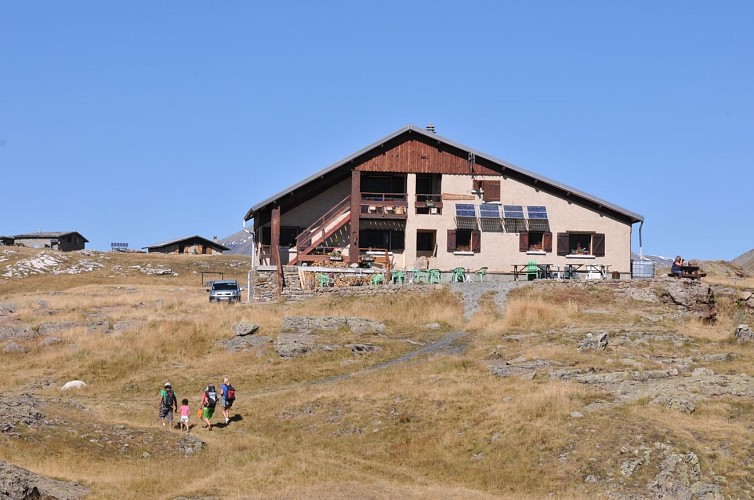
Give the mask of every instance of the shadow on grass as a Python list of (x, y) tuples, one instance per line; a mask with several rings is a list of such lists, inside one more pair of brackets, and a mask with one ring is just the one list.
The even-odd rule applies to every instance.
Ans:
[(243, 416), (239, 414), (235, 414), (229, 418), (229, 422), (227, 424), (223, 422), (217, 422), (219, 423), (213, 425), (213, 427), (220, 428), (224, 428), (228, 426), (232, 423), (235, 422), (239, 422), (243, 420)]

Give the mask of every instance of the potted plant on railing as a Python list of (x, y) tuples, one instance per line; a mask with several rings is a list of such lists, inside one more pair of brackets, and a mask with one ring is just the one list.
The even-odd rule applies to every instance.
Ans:
[(341, 261), (343, 260), (343, 256), (341, 250), (337, 249), (334, 249), (334, 250), (330, 252), (329, 259), (332, 261)]

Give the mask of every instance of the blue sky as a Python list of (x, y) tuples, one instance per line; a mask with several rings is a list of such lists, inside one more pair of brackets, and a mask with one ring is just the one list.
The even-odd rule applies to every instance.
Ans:
[(643, 253), (728, 260), (754, 248), (750, 197), (754, 151), (754, 2), (708, 2), (404, 1), (324, 2), (64, 2), (42, 1), (4, 2), (0, 7), (0, 235), (36, 231), (78, 230), (90, 240), (89, 248), (106, 250), (112, 242), (128, 242), (132, 249), (191, 234), (224, 237), (241, 229), (243, 216), (252, 205), (406, 125), (434, 123), (440, 135), (607, 200), (644, 216)]

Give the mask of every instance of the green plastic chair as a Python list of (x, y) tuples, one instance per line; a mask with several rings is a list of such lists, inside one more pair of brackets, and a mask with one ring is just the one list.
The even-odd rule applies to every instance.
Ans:
[(451, 281), (454, 282), (464, 282), (465, 280), (465, 269), (461, 267), (458, 267), (451, 270)]
[(404, 284), (405, 282), (405, 275), (404, 271), (397, 271), (395, 270), (391, 272), (391, 283), (394, 284), (401, 283), (399, 284)]
[(429, 272), (425, 270), (420, 270), (418, 269), (413, 271), (413, 282), (417, 284), (422, 284), (422, 283), (426, 284), (429, 280)]
[(539, 271), (540, 271), (539, 267), (535, 261), (529, 261), (526, 267), (526, 271), (527, 280), (533, 280), (539, 278)]
[(374, 274), (371, 280), (371, 284), (374, 285), (381, 284), (385, 284), (385, 278), (383, 274), (379, 273), (378, 274)]
[(440, 284), (441, 282), (441, 273), (439, 269), (429, 269), (429, 283), (432, 284)]
[(333, 278), (326, 274), (321, 273), (317, 273), (316, 276), (317, 283), (319, 287), (327, 287), (334, 286), (334, 278)]
[(484, 279), (487, 273), (488, 267), (481, 267), (480, 269), (476, 271), (475, 275), (479, 276), (479, 281), (484, 283)]

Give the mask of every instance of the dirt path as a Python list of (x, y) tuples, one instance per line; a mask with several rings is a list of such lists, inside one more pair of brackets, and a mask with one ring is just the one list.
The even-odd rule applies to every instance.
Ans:
[(508, 293), (514, 289), (531, 284), (530, 282), (522, 281), (499, 281), (482, 283), (476, 282), (469, 282), (453, 283), (449, 284), (451, 291), (459, 295), (464, 308), (464, 316), (467, 320), (471, 318), (478, 308), (479, 302), (483, 296), (490, 293), (494, 294), (493, 300), (501, 311), (504, 311)]
[[(250, 397), (258, 397), (296, 388), (335, 382), (347, 379), (404, 364), (435, 354), (457, 355), (463, 353), (469, 344), (468, 335), (462, 332), (450, 332), (442, 339), (409, 352), (360, 371), (342, 374), (317, 380), (298, 383), (285, 386), (257, 391)], [(468, 283), (450, 283), (451, 290), (459, 295), (464, 308), (464, 317), (468, 320), (476, 311), (482, 297), (490, 292), (494, 294), (493, 300), (503, 312), (508, 292), (518, 287), (527, 285), (527, 282), (489, 282), (485, 283), (467, 282)]]

